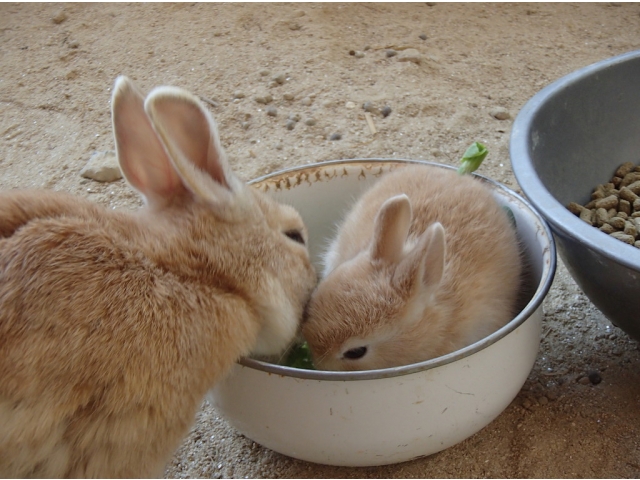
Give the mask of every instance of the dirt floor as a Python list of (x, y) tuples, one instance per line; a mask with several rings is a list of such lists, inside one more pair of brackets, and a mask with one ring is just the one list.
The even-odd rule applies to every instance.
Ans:
[[(103, 184), (80, 176), (80, 171), (94, 152), (114, 149), (109, 106), (112, 85), (119, 73), (132, 77), (144, 91), (165, 83), (184, 87), (209, 100), (234, 169), (246, 180), (286, 167), (327, 160), (358, 157), (420, 158), (454, 165), (471, 141), (485, 142), (491, 152), (479, 172), (520, 191), (510, 168), (508, 141), (513, 119), (526, 101), (546, 84), (576, 69), (608, 57), (640, 48), (640, 4), (614, 2), (582, 4), (452, 4), (430, 3), (396, 4), (0, 4), (0, 187), (37, 187), (73, 192), (110, 207), (137, 208), (141, 202), (123, 180)], [(490, 426), (460, 444), (430, 457), (387, 467), (354, 469), (313, 465), (276, 454), (235, 433), (206, 402), (191, 433), (166, 469), (166, 477), (640, 477), (640, 353), (638, 343), (610, 324), (586, 298), (560, 264), (546, 307), (539, 359), (519, 396)], [(372, 136), (362, 109), (366, 103), (378, 132)]]

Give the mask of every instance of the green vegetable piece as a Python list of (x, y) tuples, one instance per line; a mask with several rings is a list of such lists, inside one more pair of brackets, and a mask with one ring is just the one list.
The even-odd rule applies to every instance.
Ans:
[(467, 148), (461, 160), (461, 165), (458, 170), (458, 174), (462, 175), (471, 173), (478, 169), (483, 160), (487, 157), (488, 151), (484, 145), (478, 142), (475, 142)]
[(294, 368), (311, 370), (315, 370), (312, 360), (311, 354), (307, 342), (303, 342), (302, 344), (298, 344), (293, 347), (285, 359), (283, 363), (286, 366)]

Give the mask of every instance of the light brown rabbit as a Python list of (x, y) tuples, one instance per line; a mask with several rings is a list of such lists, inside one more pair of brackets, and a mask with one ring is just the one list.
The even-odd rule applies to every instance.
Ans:
[(326, 256), (324, 278), (312, 295), (302, 333), (309, 344), (316, 368), (328, 370), (364, 370), (406, 365), (440, 356), (474, 343), (506, 324), (515, 314), (522, 267), (519, 246), (515, 232), (507, 215), (480, 181), (442, 168), (417, 165), (400, 168), (382, 178), (359, 199), (344, 221)]
[(165, 465), (191, 425), (205, 394), (241, 356), (278, 354), (296, 337), (302, 312), (317, 279), (305, 246), (307, 234), (299, 214), (291, 207), (280, 205), (241, 182), (230, 170), (211, 115), (192, 94), (173, 87), (159, 87), (145, 100), (129, 80), (121, 76), (116, 82), (112, 100), (113, 124), (118, 157), (125, 178), (144, 198), (146, 206), (137, 212), (111, 211), (82, 199), (59, 193), (36, 191), (11, 191), (0, 194), (0, 477), (138, 477), (161, 476)]

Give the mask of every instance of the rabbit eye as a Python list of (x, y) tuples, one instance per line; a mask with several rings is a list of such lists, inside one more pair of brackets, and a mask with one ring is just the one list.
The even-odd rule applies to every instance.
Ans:
[(367, 347), (365, 346), (361, 346), (363, 347), (359, 347), (348, 350), (343, 354), (343, 358), (353, 360), (359, 359), (363, 357), (367, 352)]
[(284, 232), (285, 235), (294, 241), (299, 243), (305, 246), (305, 242), (301, 232), (297, 230), (291, 230)]

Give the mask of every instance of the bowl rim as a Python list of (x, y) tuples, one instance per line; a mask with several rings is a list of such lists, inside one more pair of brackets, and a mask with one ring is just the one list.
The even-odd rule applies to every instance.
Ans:
[[(640, 49), (597, 62), (577, 70), (553, 82), (534, 95), (520, 110), (512, 127), (509, 150), (512, 168), (515, 176), (524, 194), (550, 225), (553, 231), (583, 244), (600, 255), (634, 271), (639, 271), (640, 259), (640, 250), (610, 236), (587, 224), (572, 213), (553, 196), (542, 182), (534, 168), (529, 149), (531, 142), (528, 128), (547, 101), (594, 73), (640, 57)], [(620, 248), (623, 244), (631, 248)]]
[[(390, 368), (358, 371), (325, 371), (301, 369), (269, 363), (264, 361), (246, 357), (241, 358), (238, 362), (242, 366), (272, 374), (301, 379), (327, 381), (369, 380), (402, 376), (437, 368), (470, 356), (492, 345), (519, 327), (540, 307), (552, 284), (556, 268), (556, 251), (554, 239), (545, 220), (528, 201), (510, 189), (496, 181), (473, 172), (475, 177), (519, 201), (532, 215), (537, 224), (538, 229), (548, 241), (550, 263), (543, 265), (542, 278), (529, 302), (512, 320), (495, 332), (473, 344), (446, 355), (417, 363)], [(321, 162), (288, 168), (259, 177), (248, 182), (250, 185), (274, 178), (292, 174), (303, 170), (345, 165), (380, 163), (420, 164), (456, 170), (453, 166), (428, 161), (397, 158), (356, 158)]]

